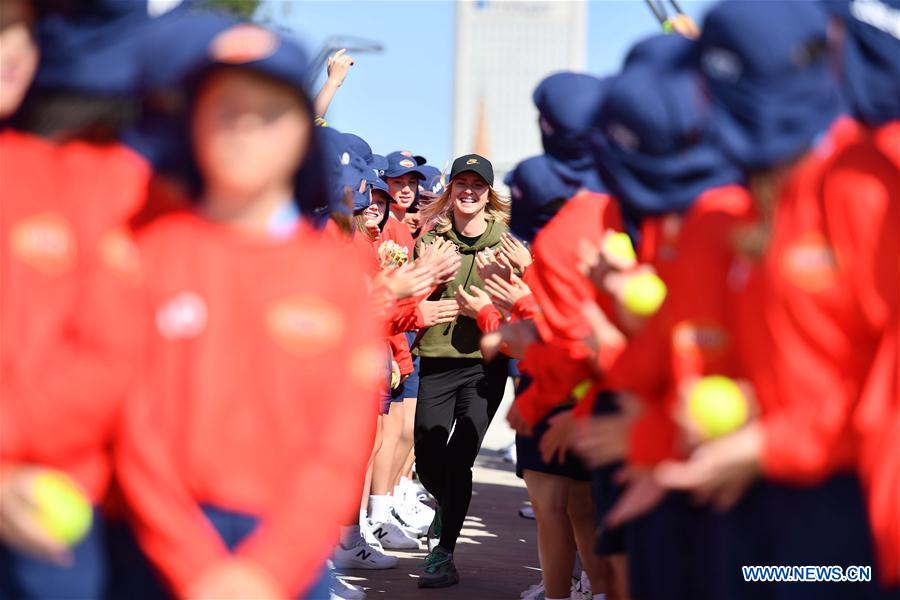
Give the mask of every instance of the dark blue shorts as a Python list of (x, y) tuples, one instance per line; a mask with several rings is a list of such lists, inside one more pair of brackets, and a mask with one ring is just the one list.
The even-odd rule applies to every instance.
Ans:
[(879, 598), (875, 572), (871, 583), (756, 583), (744, 582), (741, 567), (773, 565), (796, 566), (819, 565), (826, 566), (875, 565), (867, 520), (859, 484), (854, 476), (840, 474), (817, 486), (801, 487), (762, 482), (752, 487), (735, 507), (724, 513), (698, 506), (686, 495), (672, 493), (651, 513), (633, 522), (626, 534), (632, 594), (636, 599), (718, 599), (753, 600), (759, 598), (778, 600), (873, 600)]
[[(113, 600), (124, 598), (131, 600), (159, 600), (171, 597), (149, 560), (143, 553), (128, 525), (123, 522), (118, 522), (109, 528), (108, 542), (113, 576), (107, 598)], [(257, 528), (259, 520), (253, 516), (209, 506), (202, 506), (203, 512), (229, 550), (233, 550)], [(329, 600), (332, 573), (323, 565), (320, 573), (308, 589), (298, 596), (298, 600)], [(56, 597), (77, 597), (70, 594)]]
[[(591, 473), (584, 465), (580, 459), (571, 452), (567, 452), (563, 462), (556, 460), (551, 463), (544, 462), (540, 452), (540, 442), (543, 435), (548, 429), (550, 419), (564, 410), (571, 410), (571, 406), (555, 408), (534, 426), (532, 436), (516, 435), (516, 445), (517, 461), (516, 470), (517, 476), (522, 477), (525, 470), (560, 476), (583, 482), (591, 482)], [(517, 393), (521, 393), (530, 385), (531, 381), (527, 375), (522, 374)]]
[[(397, 388), (391, 391), (391, 402), (401, 402), (407, 398), (417, 398), (419, 386), (419, 356), (413, 356), (413, 364), (414, 370), (404, 382)], [(417, 337), (417, 332), (411, 331), (404, 334), (411, 349)]]
[(74, 563), (70, 566), (61, 566), (25, 555), (0, 544), (0, 598), (11, 599), (25, 598), (55, 600), (62, 598), (102, 598), (106, 593), (109, 568), (105, 540), (105, 522), (100, 512), (95, 509), (93, 517), (93, 526), (84, 539), (72, 548)]
[[(604, 556), (625, 553), (626, 549), (625, 535), (626, 525), (615, 528), (604, 528), (602, 523), (608, 513), (618, 501), (624, 488), (614, 481), (614, 476), (624, 466), (621, 461), (592, 470), (592, 494), (595, 510), (597, 526), (597, 534), (596, 551), (598, 555)], [(593, 408), (593, 416), (613, 415), (619, 412), (619, 407), (615, 400), (615, 394), (610, 392), (599, 392)]]

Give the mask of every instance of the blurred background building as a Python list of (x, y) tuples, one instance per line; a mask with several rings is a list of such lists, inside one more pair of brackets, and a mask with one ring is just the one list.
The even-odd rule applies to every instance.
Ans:
[(586, 66), (586, 9), (584, 1), (503, 1), (467, 0), (456, 4), (455, 48), (452, 131), (452, 156), (475, 152), (486, 156), (493, 162), (497, 182), (522, 159), (542, 152), (536, 111), (531, 100), (533, 89), (548, 74), (562, 70), (584, 70)]

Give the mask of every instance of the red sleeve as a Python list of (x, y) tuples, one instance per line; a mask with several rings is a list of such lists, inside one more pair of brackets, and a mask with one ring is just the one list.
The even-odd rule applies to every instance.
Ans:
[(414, 369), (412, 359), (408, 342), (404, 334), (397, 334), (388, 338), (391, 349), (392, 358), (398, 365), (401, 376), (409, 375)]
[(492, 304), (488, 304), (481, 309), (477, 314), (476, 321), (480, 330), (484, 333), (488, 333), (496, 331), (499, 328), (503, 321), (502, 313)]
[(587, 379), (591, 379), (594, 375), (585, 361), (575, 361), (567, 358), (556, 348), (548, 344), (539, 343), (530, 345), (522, 359), (523, 367), (532, 377), (532, 384), (522, 393), (517, 396), (515, 401), (522, 417), (531, 425), (535, 425), (555, 407), (565, 401), (575, 387)]
[(536, 316), (540, 311), (540, 308), (534, 294), (530, 294), (520, 299), (512, 306), (512, 320), (534, 320)]
[[(366, 296), (365, 282), (361, 273), (345, 268), (342, 286), (326, 285), (323, 294), (343, 313), (346, 325), (340, 343), (315, 358), (321, 364), (322, 380), (309, 382), (309, 389), (300, 391), (299, 397), (321, 397), (323, 386), (328, 385), (327, 402), (320, 402), (319, 436), (299, 441), (301, 455), (317, 458), (291, 467), (284, 475), (284, 499), (268, 514), (264, 515), (259, 529), (240, 546), (238, 553), (259, 563), (275, 576), (291, 596), (296, 596), (310, 583), (328, 557), (337, 538), (337, 525), (358, 506), (360, 489), (358, 477), (364, 476), (369, 453), (351, 447), (345, 440), (354, 439), (372, 442), (375, 428), (377, 405), (374, 399), (383, 380), (383, 363), (372, 358), (379, 355), (383, 346), (375, 316), (358, 301)], [(330, 541), (330, 543), (298, 544), (301, 539)], [(330, 490), (327, 494), (310, 494), (309, 489)]]
[(420, 328), (421, 318), (421, 314), (418, 310), (418, 304), (425, 298), (419, 297), (409, 298), (397, 302), (394, 311), (389, 320), (389, 334), (392, 335), (415, 330)]
[(185, 597), (193, 581), (202, 573), (229, 555), (229, 551), (194, 499), (184, 480), (173, 465), (177, 464), (176, 452), (171, 441), (177, 428), (175, 415), (171, 414), (159, 403), (154, 401), (154, 384), (144, 376), (127, 404), (116, 448), (117, 477), (127, 501), (132, 522), (141, 547), (179, 597)]
[(640, 466), (651, 466), (676, 456), (675, 448), (678, 436), (678, 428), (663, 405), (662, 401), (645, 402), (646, 410), (635, 423), (629, 435), (628, 463)]

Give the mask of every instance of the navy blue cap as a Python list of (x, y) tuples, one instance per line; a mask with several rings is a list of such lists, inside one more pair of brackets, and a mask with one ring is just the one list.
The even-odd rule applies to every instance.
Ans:
[(361, 157), (370, 169), (377, 171), (380, 176), (384, 170), (388, 168), (388, 160), (383, 156), (374, 154), (369, 144), (362, 138), (354, 134), (348, 133), (343, 134), (345, 139), (344, 144), (349, 151)]
[(431, 165), (422, 165), (419, 170), (424, 174), (424, 178), (419, 184), (420, 191), (431, 194), (438, 195), (443, 193), (445, 185), (444, 176), (441, 170)]
[[(143, 39), (141, 52), (142, 86), (148, 96), (172, 91), (193, 90), (206, 74), (219, 67), (238, 68), (266, 75), (292, 88), (312, 112), (312, 102), (307, 93), (305, 78), (308, 62), (306, 53), (298, 43), (285, 36), (256, 25), (237, 21), (230, 17), (211, 12), (187, 10), (168, 13), (158, 19), (150, 34)], [(338, 208), (336, 195), (331, 192), (337, 171), (333, 163), (329, 164), (323, 152), (322, 128), (313, 127), (310, 148), (294, 179), (295, 201), (301, 213), (314, 224), (322, 224), (331, 212)], [(202, 186), (199, 171), (192, 155), (183, 156), (181, 172), (195, 189)], [(187, 106), (181, 106), (171, 118), (181, 120), (181, 148), (190, 148)], [(152, 135), (153, 129), (145, 127), (141, 130), (147, 135)], [(168, 135), (172, 130), (160, 127), (161, 135)]]
[(342, 172), (341, 185), (351, 189), (353, 197), (353, 210), (355, 214), (364, 210), (370, 205), (371, 201), (368, 191), (368, 185), (364, 170), (359, 169), (357, 164), (343, 165)]
[(716, 128), (720, 142), (732, 158), (746, 170), (765, 169), (792, 159), (807, 151), (841, 112), (841, 101), (836, 82), (829, 70), (826, 33), (827, 17), (816, 3), (778, 0), (765, 3), (765, 10), (756, 0), (731, 0), (716, 5), (706, 16), (698, 43), (700, 67), (715, 105)]
[(380, 178), (376, 178), (371, 180), (367, 180), (370, 189), (382, 191), (387, 194), (390, 199), (390, 192), (389, 187), (385, 181)]
[(93, 94), (117, 96), (135, 96), (140, 91), (145, 40), (159, 27), (174, 15), (186, 13), (185, 6), (172, 7), (172, 12), (163, 17), (160, 13), (150, 13), (147, 0), (100, 0), (77, 5), (70, 10), (50, 11), (37, 25), (38, 42), (41, 49), (41, 64), (34, 83), (37, 88), (65, 90)]
[(870, 125), (877, 126), (892, 120), (900, 119), (900, 0), (824, 0), (823, 5), (828, 12), (842, 20), (845, 29), (842, 70), (842, 90), (855, 117)]
[(692, 68), (697, 46), (695, 42), (683, 36), (676, 34), (654, 34), (637, 42), (629, 51), (625, 59), (623, 69), (629, 68), (639, 65), (649, 65), (664, 71), (679, 69)]
[(688, 71), (676, 71), (664, 75), (657, 70), (646, 66), (638, 66), (625, 71), (613, 81), (598, 121), (598, 129), (604, 134), (596, 136), (597, 162), (604, 180), (619, 201), (627, 221), (633, 226), (646, 216), (685, 211), (701, 193), (708, 189), (740, 181), (741, 173), (715, 143), (711, 130), (712, 122), (711, 107), (703, 94), (696, 74)]
[(424, 179), (425, 177), (414, 156), (405, 151), (396, 151), (391, 153), (386, 156), (388, 166), (384, 172), (383, 177), (399, 177), (410, 173), (414, 173), (418, 179)]
[(546, 154), (526, 159), (517, 165), (514, 170), (507, 174), (503, 181), (510, 187), (511, 199), (511, 210), (510, 229), (515, 235), (528, 242), (532, 242), (538, 233), (553, 217), (567, 200), (574, 196), (582, 186), (578, 182), (567, 179), (561, 175), (559, 168), (560, 163)]
[(533, 100), (540, 114), (540, 125), (544, 152), (557, 160), (557, 168), (568, 170), (570, 178), (581, 180), (584, 186), (590, 189), (598, 189), (602, 187), (596, 172), (590, 140), (590, 133), (594, 126), (609, 84), (608, 80), (581, 73), (561, 72), (547, 77), (538, 85), (533, 94)]

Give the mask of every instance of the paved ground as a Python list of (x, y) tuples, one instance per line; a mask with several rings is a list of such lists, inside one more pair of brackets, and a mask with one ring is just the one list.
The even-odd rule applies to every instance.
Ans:
[(369, 599), (418, 599), (449, 600), (518, 599), (520, 592), (540, 579), (536, 547), (535, 523), (517, 516), (519, 508), (528, 504), (524, 483), (515, 476), (513, 464), (504, 463), (498, 451), (513, 440), (513, 434), (505, 424), (505, 414), (511, 397), (509, 392), (487, 436), (475, 468), (472, 504), (454, 555), (461, 579), (460, 585), (439, 590), (419, 590), (413, 574), (426, 553), (426, 549), (416, 552), (390, 552), (401, 559), (398, 569), (379, 571), (350, 571), (346, 580), (365, 588)]

